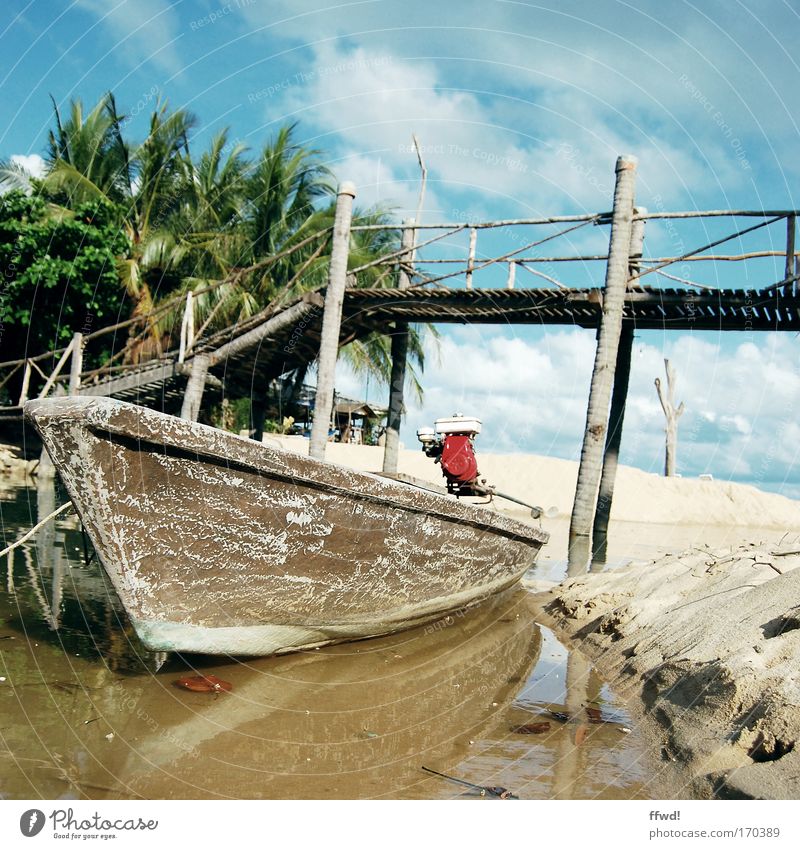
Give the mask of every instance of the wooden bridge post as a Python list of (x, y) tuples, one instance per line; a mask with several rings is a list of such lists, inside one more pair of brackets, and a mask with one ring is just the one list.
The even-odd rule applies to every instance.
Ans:
[(620, 156), (616, 164), (616, 177), (608, 258), (603, 298), (603, 307), (589, 397), (585, 430), (570, 528), (570, 538), (591, 535), (609, 417), (609, 405), (619, 345), (630, 252), (636, 167), (638, 161), (632, 156)]
[(28, 393), (32, 368), (30, 359), (26, 359), (23, 375), (23, 378), (20, 396), (18, 402), (18, 406), (22, 406), (28, 399)]
[(330, 416), (332, 410), (336, 360), (337, 360), (343, 302), (346, 282), (353, 200), (357, 192), (353, 183), (343, 182), (339, 188), (336, 205), (331, 254), (323, 317), (319, 356), (315, 405), (309, 451), (311, 457), (323, 460), (328, 436)]
[(83, 369), (83, 334), (77, 331), (73, 336), (71, 352), (70, 373), (68, 388), (68, 393), (70, 396), (79, 394), (81, 378), (81, 373)]
[[(397, 321), (391, 341), (391, 350), (392, 364), (383, 461), (383, 472), (393, 474), (398, 471), (399, 436), (404, 403), (404, 392), (408, 347), (408, 322)], [(410, 285), (410, 278), (403, 266), (410, 261), (410, 253), (413, 249), (415, 240), (414, 219), (409, 219), (404, 222), (401, 246), (410, 250), (400, 258), (400, 268), (398, 278), (398, 289), (407, 289)]]
[(180, 417), (189, 421), (197, 421), (199, 415), (210, 359), (208, 354), (198, 354), (193, 357), (190, 375), (184, 395)]
[[(596, 556), (599, 550), (604, 556), (607, 539), (607, 534), (619, 456), (629, 382), (634, 334), (633, 324), (624, 323), (621, 332), (612, 392), (609, 427), (606, 442), (593, 531), (593, 548)], [(633, 277), (640, 271), (645, 229), (645, 219), (636, 219), (632, 225), (629, 268), (629, 276)], [(647, 211), (644, 207), (634, 208), (635, 215), (645, 215)]]

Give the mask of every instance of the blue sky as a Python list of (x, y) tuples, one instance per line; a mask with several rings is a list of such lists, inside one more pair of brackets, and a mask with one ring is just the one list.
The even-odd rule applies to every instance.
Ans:
[[(638, 157), (637, 202), (652, 210), (796, 208), (798, 170), (798, 17), (796, 6), (776, 0), (677, 2), (555, 2), (373, 0), (335, 5), (311, 0), (177, 0), (30, 0), (9, 0), (0, 42), (3, 114), (0, 130), (0, 158), (19, 156), (35, 168), (51, 123), (50, 95), (63, 107), (76, 96), (91, 105), (109, 88), (130, 120), (128, 135), (138, 138), (159, 96), (197, 113), (196, 151), (221, 127), (230, 126), (232, 138), (256, 148), (285, 121), (299, 121), (300, 140), (325, 151), (326, 160), (340, 178), (356, 181), (360, 206), (381, 202), (405, 218), (416, 209), (419, 180), (410, 134), (419, 135), (430, 175), (423, 220), (511, 218), (608, 210), (616, 156), (630, 151)], [(636, 338), (622, 461), (656, 472), (663, 466), (663, 418), (653, 384), (668, 356), (678, 372), (678, 397), (688, 408), (681, 422), (678, 466), (686, 477), (704, 472), (800, 496), (799, 442), (800, 379), (795, 366), (799, 342), (793, 335), (645, 332)], [(594, 343), (592, 332), (571, 329), (478, 328), (445, 329), (439, 359), (432, 353), (425, 376), (426, 404), (411, 407), (402, 438), (411, 445), (415, 427), (458, 409), (484, 418), (483, 450), (540, 452), (574, 459), (579, 453)], [(683, 264), (676, 273), (710, 285), (763, 285), (782, 276), (774, 260), (748, 266)], [(729, 221), (707, 226), (648, 224), (646, 254), (677, 254), (720, 235)], [(558, 252), (603, 250), (607, 229), (589, 228), (564, 239)], [(569, 286), (601, 282), (603, 266), (577, 265), (556, 270)], [(785, 234), (780, 226), (733, 244), (738, 249), (782, 247)], [(338, 389), (380, 401), (385, 393), (342, 373)], [(509, 244), (481, 235), (479, 256)], [(517, 285), (536, 284), (520, 269)], [(447, 247), (464, 252), (464, 239)]]

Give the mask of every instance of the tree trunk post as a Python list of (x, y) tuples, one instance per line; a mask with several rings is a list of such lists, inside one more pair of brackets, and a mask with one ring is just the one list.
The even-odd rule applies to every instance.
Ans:
[(356, 191), (353, 183), (345, 182), (340, 185), (337, 197), (329, 272), (325, 300), (318, 365), (317, 386), (311, 437), (309, 450), (310, 456), (320, 460), (324, 458), (332, 409), (336, 362), (338, 351), (344, 293), (346, 285), (352, 208)]
[(630, 251), (636, 167), (637, 161), (634, 156), (622, 156), (616, 162), (616, 177), (608, 259), (603, 299), (603, 308), (589, 396), (586, 423), (570, 527), (570, 537), (591, 535), (609, 416), (609, 405), (620, 337)]
[[(634, 333), (633, 324), (623, 324), (620, 337), (612, 394), (609, 427), (607, 436), (593, 530), (593, 548), (596, 555), (599, 551), (604, 558), (620, 448), (629, 383)], [(633, 222), (632, 227), (629, 269), (629, 277), (635, 276), (640, 270), (646, 220), (638, 219)], [(635, 215), (645, 215), (647, 211), (644, 207), (634, 209)]]
[(675, 372), (668, 359), (664, 360), (667, 379), (667, 392), (664, 393), (660, 380), (656, 377), (655, 384), (659, 399), (666, 418), (665, 432), (666, 436), (665, 461), (665, 477), (675, 476), (677, 435), (677, 426), (678, 420), (684, 411), (685, 407), (683, 401), (676, 410), (674, 405), (675, 385)]
[(593, 550), (604, 556), (611, 509), (621, 441), (622, 430), (628, 391), (634, 333), (632, 325), (624, 324), (621, 331), (614, 378), (609, 424), (604, 456), (593, 529)]
[(28, 399), (28, 393), (32, 368), (30, 360), (26, 360), (24, 369), (22, 385), (18, 403), (18, 406), (22, 406)]
[(83, 333), (77, 332), (73, 335), (68, 392), (70, 396), (78, 394), (80, 387), (82, 368), (83, 370)]
[(189, 378), (184, 395), (180, 418), (190, 421), (197, 421), (200, 410), (210, 358), (207, 354), (197, 354), (193, 359)]
[[(404, 392), (408, 347), (408, 326), (407, 322), (397, 321), (391, 343), (392, 365), (390, 383), (390, 390), (383, 460), (383, 473), (397, 474), (398, 466), (400, 428), (404, 406)], [(415, 238), (414, 219), (408, 219), (404, 224), (401, 246), (410, 250), (400, 258), (400, 268), (398, 278), (398, 289), (407, 289), (410, 285), (409, 275), (404, 269), (404, 263), (410, 262), (410, 253), (413, 249)]]

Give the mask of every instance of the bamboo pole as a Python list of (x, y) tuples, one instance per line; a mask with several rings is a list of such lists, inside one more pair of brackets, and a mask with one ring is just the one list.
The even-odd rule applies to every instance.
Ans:
[(477, 231), (474, 227), (470, 229), (468, 257), (466, 275), (466, 288), (471, 289), (472, 287), (474, 266), (476, 251)]
[(338, 350), (343, 302), (346, 282), (353, 200), (357, 192), (353, 183), (345, 182), (340, 185), (337, 198), (331, 255), (323, 318), (318, 365), (316, 398), (309, 450), (310, 457), (323, 460), (328, 436), (329, 424), (333, 401), (335, 369)]
[(634, 192), (637, 160), (632, 156), (620, 156), (616, 165), (616, 179), (608, 259), (603, 300), (603, 308), (590, 390), (585, 430), (570, 528), (570, 537), (591, 535), (609, 416), (609, 405), (620, 337), (631, 242)]
[[(408, 322), (397, 321), (391, 343), (392, 367), (390, 381), (390, 391), (382, 468), (385, 473), (395, 474), (398, 470), (399, 436), (404, 404), (404, 392), (408, 347)], [(402, 246), (412, 254), (415, 240), (414, 219), (410, 219), (405, 222), (402, 237)], [(406, 263), (401, 260), (398, 278), (398, 289), (408, 289), (411, 283)]]
[(22, 386), (18, 404), (18, 406), (22, 406), (27, 400), (32, 366), (30, 360), (26, 360)]
[(317, 311), (322, 304), (320, 296), (315, 293), (309, 293), (300, 301), (276, 314), (248, 332), (219, 347), (210, 354), (210, 367), (216, 366), (229, 358), (234, 357), (248, 349), (257, 345), (265, 339), (291, 325), (297, 324), (303, 326), (309, 322), (311, 314)]
[(73, 337), (72, 346), (71, 363), (68, 393), (70, 395), (78, 395), (81, 383), (81, 375), (83, 367), (83, 336), (81, 332), (76, 332)]
[(208, 370), (210, 363), (210, 356), (206, 354), (196, 354), (192, 361), (190, 377), (185, 390), (180, 418), (190, 421), (197, 421), (199, 414)]
[[(524, 225), (528, 226), (591, 220), (600, 217), (604, 223), (609, 223), (613, 212), (602, 212), (590, 214), (571, 215), (526, 219), (510, 219), (468, 223), (450, 222), (423, 224), (417, 224), (417, 230), (429, 230), (474, 227), (481, 229), (487, 229), (517, 225)], [(789, 215), (800, 215), (800, 210), (789, 209), (777, 210), (756, 210), (724, 209), (722, 210), (708, 210), (665, 212), (649, 212), (642, 216), (645, 220), (656, 219), (689, 219), (711, 217), (758, 217), (762, 218), (779, 217), (783, 218)], [(359, 231), (394, 229), (391, 225), (381, 224), (357, 225), (352, 228), (354, 232)]]
[(515, 280), (516, 264), (515, 260), (508, 263), (508, 272), (506, 288), (510, 289), (514, 289), (515, 285)]

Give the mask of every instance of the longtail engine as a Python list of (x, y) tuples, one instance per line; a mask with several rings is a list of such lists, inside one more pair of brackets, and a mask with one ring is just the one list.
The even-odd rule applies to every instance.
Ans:
[(478, 480), (478, 468), (473, 446), (474, 439), (481, 431), (481, 421), (476, 418), (457, 414), (451, 417), (436, 419), (434, 428), (421, 428), (416, 432), (425, 454), (440, 463), (443, 475), (446, 479), (448, 492), (459, 496), (488, 494), (486, 486)]

